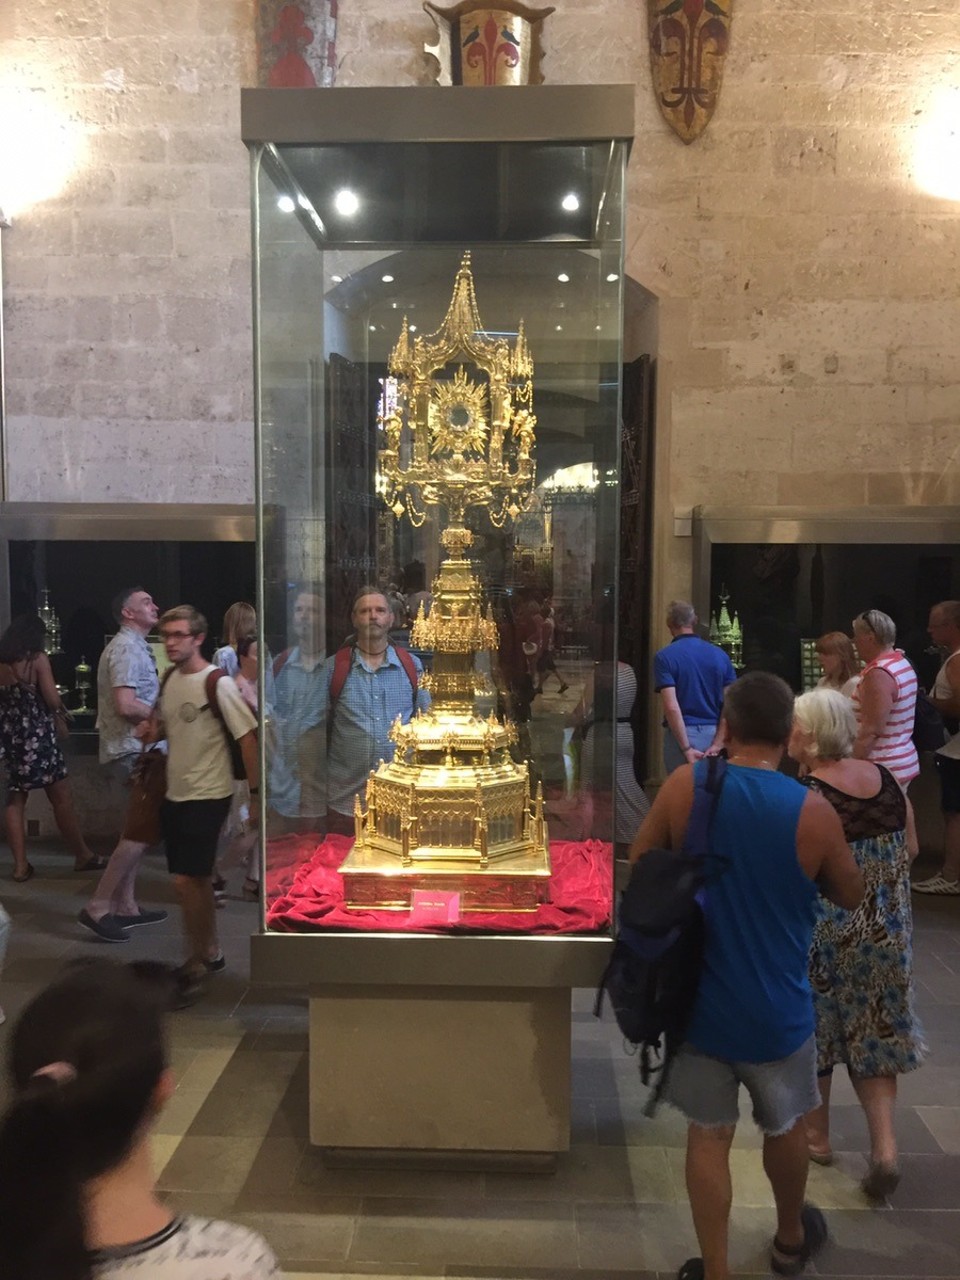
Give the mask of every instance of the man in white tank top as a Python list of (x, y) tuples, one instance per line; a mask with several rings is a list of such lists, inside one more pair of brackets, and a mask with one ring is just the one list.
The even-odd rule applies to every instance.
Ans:
[[(944, 816), (944, 861), (940, 872), (927, 880), (915, 882), (912, 887), (915, 892), (948, 896), (960, 896), (960, 732), (953, 735), (936, 753), (935, 760), (941, 784), (941, 804)], [(948, 600), (934, 606), (929, 614), (928, 629), (934, 644), (948, 651), (948, 656), (941, 667), (931, 692), (931, 701), (946, 718), (956, 719), (960, 714), (960, 601)]]

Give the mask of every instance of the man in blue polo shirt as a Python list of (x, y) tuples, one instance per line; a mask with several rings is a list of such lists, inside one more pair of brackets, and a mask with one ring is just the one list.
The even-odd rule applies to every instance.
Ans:
[(700, 638), (695, 632), (698, 620), (692, 604), (675, 599), (668, 607), (666, 623), (673, 638), (670, 644), (657, 651), (654, 657), (654, 683), (663, 705), (663, 755), (665, 772), (669, 774), (684, 764), (693, 762), (712, 749), (718, 749), (720, 742), (719, 724), (725, 689), (738, 678), (729, 657), (720, 647)]

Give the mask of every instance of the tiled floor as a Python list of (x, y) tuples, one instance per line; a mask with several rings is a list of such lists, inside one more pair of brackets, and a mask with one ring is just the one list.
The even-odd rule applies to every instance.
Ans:
[[(683, 1124), (667, 1110), (646, 1121), (635, 1063), (625, 1056), (611, 1022), (597, 1024), (589, 1011), (593, 993), (575, 992), (573, 1059), (573, 1147), (554, 1175), (330, 1170), (306, 1142), (306, 1011), (302, 992), (253, 990), (248, 985), (247, 938), (256, 921), (256, 907), (233, 900), (219, 916), (229, 965), (203, 1004), (172, 1019), (173, 1056), (180, 1087), (158, 1126), (154, 1145), (162, 1185), (177, 1206), (250, 1222), (272, 1242), (290, 1277), (461, 1277), (617, 1280), (670, 1275), (696, 1249), (683, 1186)], [(833, 1240), (807, 1274), (837, 1277), (960, 1277), (960, 900), (917, 900), (917, 986), (932, 1051), (928, 1065), (902, 1082), (899, 1124), (905, 1174), (891, 1206), (871, 1209), (857, 1187), (865, 1168), (865, 1125), (845, 1078), (835, 1084), (835, 1168), (811, 1170), (810, 1197), (827, 1209)], [(15, 923), (0, 999), (11, 1016), (66, 958), (96, 950), (119, 957), (178, 958), (175, 916), (167, 926), (133, 931), (129, 945), (110, 950), (83, 934), (74, 921), (91, 880), (68, 873), (69, 858), (42, 849), (32, 856), (39, 874), (25, 887), (2, 881), (2, 898)], [(772, 1216), (756, 1133), (746, 1121), (735, 1147), (732, 1261), (739, 1275), (766, 1275)], [(146, 901), (169, 901), (169, 888), (156, 859), (143, 875)], [(0, 1027), (0, 1054), (8, 1031)]]

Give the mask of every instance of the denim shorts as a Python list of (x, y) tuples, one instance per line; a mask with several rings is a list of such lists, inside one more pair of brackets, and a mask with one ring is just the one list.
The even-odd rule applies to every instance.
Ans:
[(688, 1043), (682, 1046), (671, 1066), (664, 1097), (693, 1123), (706, 1128), (734, 1127), (739, 1119), (739, 1087), (744, 1085), (752, 1099), (754, 1123), (768, 1136), (778, 1136), (790, 1130), (803, 1115), (821, 1104), (816, 1072), (816, 1038), (812, 1036), (785, 1059), (762, 1063), (736, 1062), (715, 1058), (699, 1052)]
[(954, 758), (936, 754), (934, 758), (940, 781), (941, 789), (941, 808), (944, 813), (960, 813), (960, 760)]

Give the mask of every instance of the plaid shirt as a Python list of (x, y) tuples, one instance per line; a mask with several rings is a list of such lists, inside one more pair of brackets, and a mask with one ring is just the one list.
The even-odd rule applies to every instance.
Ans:
[[(398, 715), (405, 724), (417, 709), (427, 710), (430, 696), (419, 688), (415, 705), (410, 680), (391, 644), (378, 668), (373, 670), (355, 648), (351, 666), (339, 697), (334, 705), (327, 768), (327, 806), (340, 813), (352, 815), (355, 795), (363, 797), (369, 773), (381, 762), (393, 759), (394, 747), (387, 734)], [(324, 720), (330, 712), (329, 694), (336, 656), (328, 658), (324, 668)], [(421, 661), (411, 654), (419, 678), (422, 673)]]

